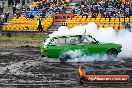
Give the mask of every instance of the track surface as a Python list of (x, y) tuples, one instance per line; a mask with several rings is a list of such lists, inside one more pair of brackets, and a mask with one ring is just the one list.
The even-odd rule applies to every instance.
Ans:
[(52, 87), (63, 88), (70, 88), (68, 87), (75, 88), (80, 88), (84, 87), (89, 88), (132, 88), (132, 81), (130, 81), (130, 83), (125, 84), (119, 83), (121, 84), (87, 84), (81, 85), (77, 83), (76, 78), (76, 71), (79, 65), (83, 65), (83, 66), (87, 67), (88, 74), (129, 74), (132, 78), (132, 59), (126, 59), (126, 57), (123, 61), (113, 62), (115, 61), (107, 62), (101, 61), (82, 63), (67, 63), (63, 64), (58, 62), (59, 63), (51, 63), (45, 62), (45, 59), (40, 57), (39, 49), (38, 48), (28, 47), (23, 47), (19, 48), (0, 48), (0, 88), (2, 87), (5, 88), (26, 88), (24, 87), (31, 88), (43, 88), (47, 87), (54, 88)]

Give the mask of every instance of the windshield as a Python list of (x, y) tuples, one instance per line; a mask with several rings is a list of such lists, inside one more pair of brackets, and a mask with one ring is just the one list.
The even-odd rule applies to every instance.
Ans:
[(80, 41), (80, 43), (87, 44), (93, 44), (98, 42), (95, 40), (96, 39), (89, 35), (82, 35)]

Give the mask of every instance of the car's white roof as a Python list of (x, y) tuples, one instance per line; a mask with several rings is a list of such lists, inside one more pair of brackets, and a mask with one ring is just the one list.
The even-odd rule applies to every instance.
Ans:
[(57, 38), (61, 37), (65, 37), (66, 36), (66, 37), (75, 36), (81, 35), (82, 34), (77, 34), (71, 35), (70, 33), (69, 35), (58, 35), (52, 36), (48, 36), (48, 38), (52, 38), (57, 37)]
[(83, 35), (84, 33), (85, 32), (79, 33), (63, 33), (55, 31), (56, 32), (52, 32), (54, 33), (48, 35), (49, 38), (57, 37), (68, 36), (72, 36)]

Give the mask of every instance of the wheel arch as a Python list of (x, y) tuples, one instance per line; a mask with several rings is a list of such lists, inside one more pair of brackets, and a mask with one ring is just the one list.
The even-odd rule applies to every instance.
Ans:
[(119, 53), (117, 48), (109, 48), (108, 50), (107, 48), (106, 54), (111, 50), (112, 50), (117, 52), (117, 55)]
[(66, 49), (62, 50), (59, 54), (59, 55), (65, 52), (69, 51), (69, 49)]

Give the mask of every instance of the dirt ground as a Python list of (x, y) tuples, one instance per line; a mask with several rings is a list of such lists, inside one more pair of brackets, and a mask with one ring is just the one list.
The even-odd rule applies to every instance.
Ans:
[(39, 45), (44, 41), (40, 40), (29, 40), (31, 41), (27, 40), (0, 40), (0, 47), (6, 47), (4, 48), (11, 47), (15, 47), (28, 46), (35, 47), (39, 47)]
[(132, 63), (131, 65), (132, 59), (128, 58), (123, 59), (123, 61), (112, 61), (108, 62), (102, 61), (91, 62), (83, 63), (72, 63), (48, 62), (49, 58), (41, 58), (40, 56), (40, 52), (38, 47), (23, 47), (13, 48), (9, 47), (11, 48), (0, 48), (0, 88), (46, 88), (44, 87), (53, 88), (132, 88), (132, 81), (129, 82), (131, 83), (122, 84), (124, 83), (114, 84), (86, 84), (82, 85), (78, 84), (76, 80), (76, 76), (77, 70), (79, 65), (82, 65), (87, 68), (87, 74), (129, 74), (132, 78)]

